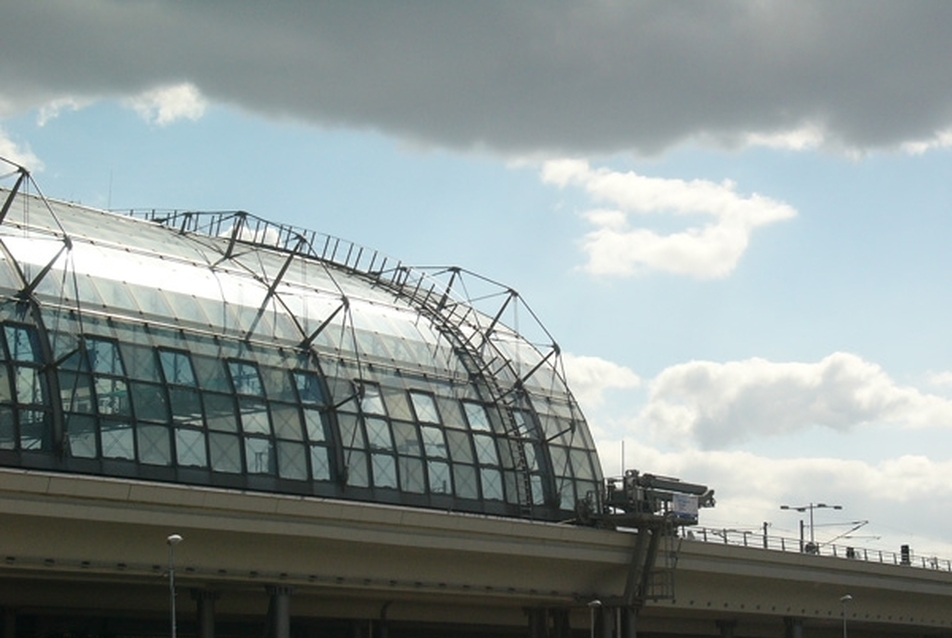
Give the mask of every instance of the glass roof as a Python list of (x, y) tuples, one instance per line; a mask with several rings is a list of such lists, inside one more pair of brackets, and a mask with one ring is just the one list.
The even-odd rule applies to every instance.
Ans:
[(373, 501), (554, 520), (571, 518), (577, 501), (596, 489), (602, 473), (588, 427), (561, 374), (558, 347), (515, 291), (458, 268), (418, 270), (350, 242), (261, 220), (246, 213), (158, 213), (120, 215), (0, 189), (0, 200), (8, 203), (0, 228), (0, 346), (0, 463)]

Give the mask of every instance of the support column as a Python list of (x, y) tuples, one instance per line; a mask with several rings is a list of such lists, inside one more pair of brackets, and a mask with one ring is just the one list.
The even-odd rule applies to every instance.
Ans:
[(289, 586), (269, 586), (265, 589), (271, 597), (270, 606), (270, 613), (272, 624), (272, 630), (270, 634), (272, 638), (290, 638), (290, 596), (294, 589)]
[(551, 638), (571, 638), (570, 616), (568, 608), (554, 608), (549, 610), (549, 616), (551, 620)]
[(638, 615), (639, 611), (637, 607), (625, 607), (621, 609), (621, 638), (637, 638)]
[(199, 638), (214, 638), (215, 634), (215, 601), (221, 596), (218, 591), (194, 588), (191, 591), (191, 598), (196, 602), (197, 610), (197, 621), (199, 632)]
[(784, 617), (785, 633), (785, 638), (803, 638), (803, 623), (802, 619), (790, 617)]
[(721, 638), (734, 638), (734, 632), (737, 624), (737, 620), (720, 620), (715, 622), (719, 630)]

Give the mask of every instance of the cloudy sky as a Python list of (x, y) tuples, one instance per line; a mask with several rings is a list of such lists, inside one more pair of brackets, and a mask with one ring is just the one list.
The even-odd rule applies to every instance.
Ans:
[(952, 196), (952, 5), (944, 2), (722, 2), (368, 3), (304, 1), (36, 0), (5, 5), (0, 26), (0, 155), (29, 166), (45, 195), (106, 208), (236, 209), (353, 240), (416, 265), (459, 265), (516, 288), (560, 343), (570, 380), (595, 432), (607, 475), (629, 467), (709, 484), (718, 492), (718, 506), (701, 514), (703, 525), (796, 536), (800, 518), (779, 505), (840, 504), (843, 511), (817, 511), (816, 535), (822, 542), (849, 531), (849, 521), (870, 521), (842, 543), (952, 558), (952, 281)]

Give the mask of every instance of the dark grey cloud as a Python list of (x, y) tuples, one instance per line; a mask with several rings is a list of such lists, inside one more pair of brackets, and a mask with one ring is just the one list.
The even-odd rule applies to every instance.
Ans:
[(504, 152), (592, 153), (629, 149), (651, 153), (694, 137), (739, 144), (749, 133), (772, 133), (812, 124), (824, 131), (827, 142), (863, 150), (928, 138), (952, 124), (952, 3), (852, 1), (740, 2), (617, 1), (563, 2), (338, 2), (231, 0), (86, 0), (34, 0), (5, 4), (0, 13), (0, 103), (7, 113), (62, 96), (97, 98), (126, 96), (165, 83), (191, 81), (206, 97), (264, 115), (295, 118), (321, 125), (374, 129), (424, 142), (455, 147), (486, 147)]

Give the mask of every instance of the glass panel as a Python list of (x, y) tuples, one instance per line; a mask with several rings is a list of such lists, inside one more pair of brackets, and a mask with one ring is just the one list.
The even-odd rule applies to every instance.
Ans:
[(570, 452), (571, 461), (574, 472), (574, 476), (578, 479), (594, 479), (594, 474), (588, 452), (580, 449), (571, 449)]
[(86, 348), (91, 370), (96, 373), (118, 376), (124, 376), (124, 371), (118, 348), (113, 342), (86, 337)]
[(393, 424), (393, 431), (395, 442), (395, 448), (399, 454), (417, 456), (421, 456), (421, 448), (416, 425), (412, 423), (396, 421)]
[(38, 370), (34, 368), (26, 366), (19, 365), (14, 368), (17, 401), (21, 404), (42, 404), (42, 394), (41, 377)]
[(301, 443), (286, 441), (278, 441), (277, 444), (279, 467), (279, 475), (281, 478), (302, 480), (307, 480), (307, 454), (305, 446)]
[(570, 511), (575, 509), (577, 501), (573, 485), (571, 481), (566, 480), (562, 482), (562, 488), (560, 492), (560, 507), (561, 509)]
[(16, 448), (16, 430), (14, 422), (14, 414), (12, 408), (5, 406), (0, 406), (0, 449), (12, 450)]
[(350, 450), (346, 452), (347, 464), (347, 484), (352, 486), (365, 487), (369, 486), (369, 480), (366, 453)]
[(394, 450), (394, 445), (389, 426), (386, 420), (378, 418), (366, 418), (365, 424), (367, 435), (369, 445), (371, 449), (384, 450), (389, 452)]
[(198, 427), (203, 427), (203, 418), (200, 397), (198, 391), (188, 388), (178, 387), (169, 387), (169, 393), (173, 419), (179, 423), (192, 425)]
[(260, 373), (263, 382), (266, 395), (269, 399), (291, 402), (296, 402), (297, 400), (291, 385), (291, 377), (284, 368), (262, 367)]
[(460, 462), (473, 463), (473, 455), (472, 446), (470, 442), (470, 435), (465, 432), (453, 430), (447, 430), (445, 433), (449, 446), (449, 452), (452, 459), (456, 462)]
[(96, 420), (89, 416), (72, 414), (67, 416), (67, 430), (70, 455), (75, 458), (93, 458), (97, 457)]
[(473, 440), (476, 451), (477, 458), (481, 464), (498, 465), (499, 461), (494, 439), (490, 436), (484, 435), (474, 435)]
[(378, 487), (384, 487), (397, 488), (397, 479), (396, 462), (393, 456), (385, 454), (372, 454), (372, 460), (374, 485)]
[(13, 401), (13, 396), (10, 381), (10, 376), (8, 366), (4, 364), (0, 364), (0, 401)]
[(426, 456), (430, 458), (447, 458), (447, 446), (441, 429), (433, 426), (422, 426), (420, 430), (422, 435)]
[(214, 432), (209, 432), (208, 441), (212, 469), (217, 472), (234, 473), (241, 473), (241, 465), (240, 440), (237, 435)]
[(203, 389), (224, 392), (231, 392), (232, 389), (227, 377), (225, 367), (220, 359), (213, 357), (195, 355), (193, 358), (194, 366), (197, 376), (198, 383)]
[(460, 402), (454, 399), (443, 397), (438, 397), (437, 399), (439, 406), (439, 414), (442, 418), (444, 426), (453, 428), (466, 429), (467, 425), (460, 408)]
[(169, 432), (166, 426), (139, 424), (137, 428), (137, 439), (139, 455), (139, 461), (146, 464), (169, 466), (171, 462)]
[(161, 379), (155, 363), (155, 354), (151, 347), (144, 346), (125, 343), (121, 343), (120, 348), (123, 354), (125, 363), (128, 371), (128, 375), (133, 378), (151, 381), (160, 381)]
[(33, 329), (21, 326), (4, 325), (4, 331), (10, 358), (18, 361), (37, 362), (41, 361), (37, 338)]
[(568, 459), (567, 450), (560, 446), (549, 445), (549, 452), (553, 468), (553, 474), (558, 477), (565, 476), (571, 476), (571, 471), (568, 465)]
[(252, 396), (264, 396), (260, 377), (257, 369), (254, 364), (237, 361), (228, 361), (228, 367), (234, 389), (237, 394)]
[(542, 477), (538, 475), (532, 475), (530, 478), (532, 494), (532, 502), (536, 505), (542, 505), (544, 502), (544, 492), (543, 488)]
[(380, 395), (380, 390), (377, 386), (370, 384), (362, 384), (363, 394), (361, 400), (361, 409), (366, 414), (386, 415), (383, 402)]
[(101, 424), (100, 435), (102, 450), (102, 457), (107, 458), (115, 458), (131, 460), (135, 460), (135, 448), (133, 428), (130, 423), (105, 420)]
[(330, 480), (330, 465), (328, 455), (328, 449), (322, 446), (316, 445), (311, 445), (311, 463), (312, 479), (320, 481), (325, 481)]
[(453, 473), (456, 495), (461, 498), (470, 498), (474, 499), (478, 498), (478, 482), (476, 468), (469, 465), (465, 465), (453, 464)]
[[(89, 375), (70, 372), (60, 370), (59, 375), (58, 373), (63, 410), (69, 412), (93, 413), (91, 382)], [(7, 386), (5, 373), (3, 383), (0, 383), (0, 388)], [(2, 365), (0, 370), (6, 371), (6, 366)], [(12, 397), (2, 397), (9, 401)]]
[(240, 415), (242, 428), (245, 433), (254, 433), (270, 435), (271, 431), (268, 416), (267, 406), (264, 401), (243, 397), (239, 399)]
[(203, 431), (187, 428), (176, 428), (176, 451), (177, 461), (179, 466), (207, 467), (206, 448), (206, 441)]
[(300, 371), (296, 371), (294, 374), (295, 383), (300, 401), (304, 403), (324, 404), (324, 395), (320, 381), (316, 374)]
[(498, 470), (490, 468), (481, 468), (480, 470), (483, 498), (489, 500), (502, 500), (504, 496), (502, 479), (502, 475)]
[(300, 414), (296, 405), (292, 405), (280, 403), (271, 403), (270, 407), (272, 420), (276, 437), (283, 439), (301, 441), (303, 439)]
[(440, 423), (435, 401), (430, 395), (415, 392), (410, 394), (413, 405), (416, 415), (418, 421), (426, 423)]
[(177, 351), (165, 350), (160, 350), (159, 354), (161, 366), (167, 383), (181, 385), (196, 386), (194, 373), (187, 353)]
[(431, 461), (427, 463), (429, 487), (431, 493), (444, 494), (448, 494), (452, 493), (450, 473), (450, 465), (444, 462)]
[(395, 388), (383, 387), (381, 391), (388, 412), (390, 416), (396, 419), (400, 419), (409, 420), (413, 418), (407, 398), (406, 393), (402, 388)]
[(49, 415), (45, 412), (37, 410), (21, 410), (20, 415), (20, 449), (25, 450), (47, 450), (51, 447), (52, 435), (49, 425)]
[(275, 474), (275, 468), (272, 442), (269, 438), (255, 437), (245, 437), (245, 453), (247, 465), (247, 472), (250, 474)]
[(211, 393), (204, 393), (205, 414), (208, 428), (212, 430), (227, 432), (238, 432), (234, 398), (230, 395)]
[(326, 435), (324, 427), (324, 420), (321, 411), (314, 409), (310, 409), (304, 408), (304, 415), (308, 439), (313, 442), (322, 442), (326, 440)]
[(146, 420), (162, 422), (167, 422), (170, 417), (167, 400), (163, 387), (156, 384), (136, 382), (131, 382), (130, 385), (133, 408), (138, 420)]
[(468, 423), (471, 429), (481, 431), (491, 431), (490, 421), (483, 405), (470, 402), (464, 402), (464, 409)]
[(401, 484), (404, 491), (416, 493), (423, 493), (425, 490), (424, 473), (424, 467), (421, 459), (402, 456), (399, 459)]
[(104, 415), (116, 415), (131, 416), (131, 412), (128, 389), (125, 381), (107, 377), (95, 377), (95, 389), (99, 414)]
[(367, 448), (362, 429), (358, 425), (356, 415), (344, 413), (338, 415), (338, 423), (340, 431), (340, 435), (343, 446), (349, 448)]

